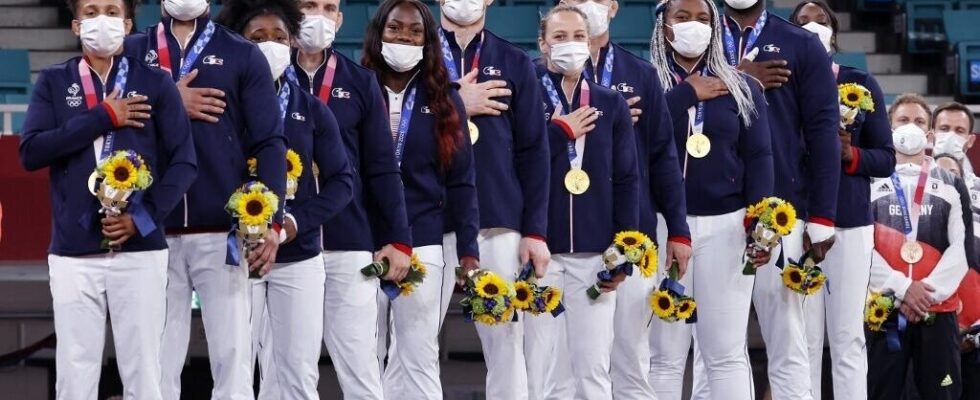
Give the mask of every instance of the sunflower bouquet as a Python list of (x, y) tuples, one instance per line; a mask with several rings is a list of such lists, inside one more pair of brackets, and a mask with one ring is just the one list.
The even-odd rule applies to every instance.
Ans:
[(684, 295), (685, 287), (679, 283), (679, 267), (675, 259), (668, 272), (668, 276), (662, 281), (659, 287), (652, 292), (649, 298), (649, 304), (655, 315), (662, 320), (671, 323), (683, 320), (687, 323), (695, 323), (697, 319), (696, 309), (697, 305), (693, 297)]
[(819, 266), (817, 266), (810, 253), (806, 252), (801, 258), (801, 262), (797, 262), (791, 259), (789, 264), (782, 268), (782, 279), (785, 286), (795, 292), (805, 295), (812, 295), (819, 292), (824, 286), (826, 282), (826, 277)]
[[(262, 242), (271, 225), (273, 215), (278, 211), (279, 201), (278, 196), (265, 185), (258, 181), (251, 181), (246, 183), (234, 192), (226, 205), (226, 210), (236, 221), (229, 236), (229, 250), (238, 248), (237, 244), (231, 247), (231, 240), (235, 237), (244, 244), (245, 259), (249, 251)], [(237, 253), (231, 252), (227, 261), (234, 265), (238, 265)]]
[[(133, 194), (147, 189), (153, 182), (152, 175), (148, 166), (139, 154), (131, 150), (119, 150), (114, 152), (109, 156), (99, 161), (95, 170), (91, 175), (88, 183), (90, 190), (97, 198), (101, 206), (99, 212), (108, 216), (118, 216), (122, 214), (133, 199)], [(112, 250), (118, 250), (119, 246), (111, 246), (108, 239), (103, 239), (102, 248)]]
[(516, 319), (514, 302), (515, 288), (498, 275), (491, 271), (478, 269), (470, 271), (464, 275), (461, 268), (457, 267), (456, 274), (465, 280), (464, 292), (465, 296), (460, 303), (463, 307), (464, 317), (467, 321), (473, 321), (490, 326), (506, 323)]
[[(780, 242), (782, 237), (788, 235), (796, 225), (796, 212), (791, 203), (776, 197), (767, 197), (748, 207), (746, 214), (746, 221), (750, 234), (749, 245), (760, 251), (772, 251)], [(756, 269), (746, 253), (743, 275), (755, 275)]]
[(866, 306), (864, 314), (864, 321), (869, 331), (876, 332), (882, 332), (885, 328), (885, 324), (891, 315), (893, 311), (897, 309), (895, 296), (889, 293), (870, 292), (866, 301)]
[[(288, 149), (286, 155), (286, 185), (285, 200), (293, 200), (298, 187), (298, 181), (302, 174), (303, 170), (303, 166), (301, 158), (297, 152), (292, 149)], [(258, 172), (257, 170), (258, 164), (256, 157), (251, 157), (246, 162), (248, 170), (250, 176), (256, 177)]]
[(624, 231), (616, 234), (611, 246), (603, 253), (602, 257), (605, 269), (597, 273), (598, 282), (586, 291), (590, 299), (595, 300), (601, 295), (600, 283), (612, 281), (615, 276), (623, 274), (631, 277), (634, 267), (638, 267), (644, 279), (650, 277), (657, 271), (657, 247), (648, 236), (638, 231)]
[(557, 287), (539, 286), (533, 273), (533, 267), (531, 262), (524, 266), (514, 285), (514, 296), (512, 300), (515, 309), (518, 310), (529, 312), (533, 315), (538, 315), (544, 313), (550, 313), (554, 318), (564, 312), (564, 307), (561, 302), (562, 296), (561, 290)]
[(847, 83), (838, 85), (838, 91), (840, 103), (839, 107), (841, 115), (840, 128), (844, 129), (853, 124), (861, 112), (873, 112), (875, 107), (871, 92), (864, 86), (853, 83)]
[[(399, 282), (394, 282), (386, 280), (382, 280), (380, 285), (383, 292), (392, 300), (396, 298), (400, 295), (408, 296), (422, 283), (426, 276), (427, 270), (423, 262), (422, 263), (417, 254), (413, 253), (411, 259), (409, 270), (405, 278)], [(389, 270), (389, 264), (386, 259), (368, 265), (362, 268), (361, 273), (367, 277), (381, 277), (387, 274)]]

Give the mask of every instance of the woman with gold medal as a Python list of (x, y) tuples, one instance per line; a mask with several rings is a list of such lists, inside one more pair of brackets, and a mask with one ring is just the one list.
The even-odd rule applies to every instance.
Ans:
[[(557, 387), (575, 391), (575, 395), (551, 393), (545, 397), (588, 399), (611, 399), (610, 352), (613, 341), (613, 322), (616, 304), (615, 281), (603, 285), (605, 294), (594, 300), (589, 299), (585, 290), (595, 284), (597, 272), (604, 268), (600, 253), (608, 248), (616, 232), (637, 229), (639, 216), (638, 202), (639, 188), (637, 152), (629, 109), (624, 99), (617, 93), (581, 78), (590, 53), (585, 14), (573, 7), (557, 6), (542, 19), (539, 44), (543, 58), (537, 69), (544, 101), (546, 116), (550, 118), (548, 137), (551, 153), (551, 176), (547, 241), (552, 254), (552, 262), (541, 284), (563, 288), (566, 312), (557, 318), (549, 316), (526, 317), (526, 341), (543, 344), (526, 346), (526, 359), (555, 359), (550, 371), (529, 371), (528, 380), (539, 382), (541, 387)], [(567, 350), (559, 347), (564, 340), (560, 335), (567, 335)], [(543, 382), (551, 379), (563, 379), (561, 382)]]
[[(746, 206), (772, 194), (774, 176), (766, 103), (760, 87), (726, 63), (720, 38), (719, 14), (712, 1), (700, 0), (674, 0), (661, 3), (656, 10), (656, 23), (652, 40), (651, 57), (665, 89), (687, 193), (688, 224), (692, 233), (693, 257), (681, 281), (698, 301), (698, 324), (668, 323), (655, 318), (652, 323), (650, 383), (660, 399), (680, 399), (684, 368), (694, 327), (699, 338), (696, 345), (706, 365), (706, 381), (712, 393), (724, 393), (728, 399), (752, 399), (751, 370), (745, 353), (747, 324), (754, 277), (742, 275), (740, 261), (746, 248), (746, 233), (743, 223)], [(769, 255), (760, 253), (753, 261), (763, 265)]]

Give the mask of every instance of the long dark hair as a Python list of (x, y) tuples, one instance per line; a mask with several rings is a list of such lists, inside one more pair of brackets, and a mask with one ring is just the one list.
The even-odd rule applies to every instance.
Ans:
[(806, 5), (812, 4), (818, 7), (824, 11), (828, 18), (832, 32), (831, 47), (836, 52), (838, 51), (837, 36), (839, 29), (839, 22), (835, 13), (825, 1), (821, 0), (814, 0), (810, 1), (802, 1), (796, 6), (791, 14), (789, 19), (791, 23), (799, 25), (797, 21), (799, 14)]
[(364, 40), (363, 56), (361, 61), (363, 65), (378, 72), (380, 80), (383, 84), (385, 76), (395, 73), (386, 63), (381, 53), (382, 35), (388, 16), (394, 8), (404, 3), (410, 4), (418, 10), (423, 20), (425, 41), (420, 74), (429, 98), (429, 107), (436, 119), (436, 137), (438, 144), (439, 165), (446, 170), (451, 164), (453, 155), (459, 147), (462, 139), (461, 124), (456, 108), (449, 95), (451, 83), (443, 61), (436, 21), (426, 5), (417, 0), (388, 0), (380, 5), (369, 24)]
[(263, 15), (273, 15), (279, 17), (283, 22), (291, 39), (298, 36), (303, 15), (299, 8), (297, 0), (225, 0), (221, 11), (216, 19), (216, 22), (242, 35), (244, 29), (253, 18)]

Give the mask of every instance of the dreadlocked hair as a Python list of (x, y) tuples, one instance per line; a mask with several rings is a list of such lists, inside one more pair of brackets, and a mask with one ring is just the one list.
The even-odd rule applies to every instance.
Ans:
[[(718, 11), (713, 1), (703, 0), (710, 10), (712, 29), (712, 38), (703, 56), (707, 70), (722, 81), (735, 101), (740, 115), (746, 128), (751, 125), (751, 120), (758, 115), (751, 92), (746, 79), (738, 70), (728, 64), (721, 41), (720, 34), (722, 30)], [(671, 51), (664, 32), (665, 20), (670, 4), (675, 0), (662, 0), (655, 8), (655, 25), (651, 40), (651, 61), (657, 68), (658, 77), (665, 91), (672, 89), (677, 83), (672, 73), (673, 69), (668, 59), (668, 55)]]
[(442, 56), (441, 44), (437, 31), (437, 22), (426, 5), (417, 0), (388, 0), (380, 5), (370, 22), (364, 38), (362, 65), (377, 72), (379, 81), (383, 83), (386, 76), (395, 73), (386, 63), (381, 53), (382, 36), (388, 16), (399, 5), (406, 3), (417, 9), (422, 16), (425, 36), (423, 54), (419, 76), (429, 98), (429, 107), (436, 120), (435, 133), (438, 145), (438, 157), (440, 168), (444, 171), (448, 171), (455, 153), (462, 145), (461, 122), (455, 106), (450, 96), (451, 84)]
[(224, 0), (222, 9), (215, 21), (237, 33), (242, 33), (250, 21), (257, 16), (266, 15), (273, 15), (279, 17), (283, 22), (291, 38), (298, 36), (303, 15), (296, 0)]

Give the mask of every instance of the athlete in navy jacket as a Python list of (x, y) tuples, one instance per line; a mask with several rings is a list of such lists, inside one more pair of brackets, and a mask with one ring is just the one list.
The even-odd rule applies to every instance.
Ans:
[[(259, 49), (230, 30), (209, 21), (208, 4), (205, 0), (165, 0), (162, 5), (164, 16), (160, 23), (126, 39), (126, 54), (170, 72), (177, 85), (191, 120), (192, 136), (201, 161), (198, 178), (166, 222), (171, 247), (168, 292), (168, 318), (164, 337), (162, 390), (165, 399), (180, 398), (180, 373), (184, 365), (190, 330), (191, 294), (193, 289), (200, 297), (208, 335), (209, 357), (215, 382), (213, 396), (220, 398), (253, 397), (252, 384), (247, 270), (238, 266), (226, 265), (226, 235), (232, 222), (224, 206), (232, 192), (248, 178), (246, 159), (254, 156), (258, 162), (258, 178), (283, 199), (285, 182), (285, 142), (279, 108), (269, 66)], [(282, 211), (281, 206), (268, 236), (247, 261), (251, 268), (267, 273), (274, 260), (281, 233)]]
[[(190, 136), (189, 122), (174, 84), (163, 74), (121, 54), (124, 35), (132, 28), (132, 3), (121, 0), (82, 0), (69, 2), (73, 32), (81, 38), (83, 55), (46, 68), (39, 74), (28, 109), (20, 145), (21, 160), (26, 170), (48, 168), (51, 189), (52, 227), (49, 262), (55, 326), (58, 337), (56, 397), (91, 400), (97, 397), (107, 316), (110, 312), (119, 370), (128, 398), (160, 399), (160, 348), (165, 319), (167, 246), (163, 228), (164, 219), (193, 181), (197, 171), (195, 152)], [(128, 205), (119, 216), (100, 216), (100, 202), (91, 190), (98, 189), (90, 179), (99, 161), (122, 149), (138, 153), (154, 178), (148, 189), (130, 195)], [(111, 252), (101, 246), (104, 239), (117, 248)], [(112, 173), (115, 179), (124, 181), (135, 177)]]
[[(551, 148), (551, 171), (548, 240), (549, 248), (554, 252), (553, 261), (541, 285), (561, 287), (565, 294), (563, 299), (567, 312), (556, 318), (549, 316), (527, 317), (525, 322), (528, 334), (525, 342), (527, 360), (544, 360), (538, 368), (530, 369), (528, 379), (538, 387), (531, 391), (536, 398), (611, 399), (610, 354), (614, 338), (614, 320), (617, 304), (616, 281), (604, 286), (604, 294), (595, 301), (586, 296), (586, 289), (596, 284), (596, 273), (604, 269), (601, 253), (606, 250), (617, 232), (637, 229), (639, 221), (639, 178), (635, 140), (628, 104), (618, 93), (585, 79), (582, 75), (590, 51), (585, 16), (578, 8), (560, 5), (544, 16), (539, 44), (542, 51), (542, 63), (538, 69), (542, 95), (546, 100), (546, 118), (550, 120), (548, 138)], [(581, 186), (568, 178), (577, 175), (588, 175), (590, 184)], [(564, 341), (567, 336), (568, 349), (553, 345)]]
[[(865, 346), (864, 325), (864, 305), (870, 273), (873, 244), (873, 222), (869, 206), (871, 179), (888, 177), (894, 170), (895, 156), (889, 122), (882, 92), (875, 78), (863, 70), (833, 64), (837, 84), (856, 84), (869, 89), (875, 107), (874, 112), (861, 112), (854, 122), (840, 131), (842, 170), (838, 192), (835, 245), (828, 253), (822, 267), (833, 289), (815, 294), (806, 304), (806, 324), (814, 398), (821, 398), (821, 377), (825, 330), (829, 334), (835, 398), (859, 399), (867, 395), (867, 362), (862, 350)], [(836, 44), (838, 27), (836, 15), (823, 1), (804, 1), (798, 5), (790, 19), (804, 28), (818, 35), (823, 45), (823, 51), (831, 52)]]
[[(323, 231), (324, 267), (327, 272), (324, 302), (324, 341), (332, 357), (341, 387), (347, 397), (367, 399), (383, 399), (383, 392), (378, 363), (376, 335), (369, 333), (378, 330), (378, 313), (377, 306), (378, 280), (364, 278), (359, 269), (377, 259), (387, 259), (392, 272), (385, 279), (396, 280), (403, 276), (411, 254), (411, 236), (407, 221), (400, 171), (393, 157), (393, 146), (383, 98), (374, 73), (332, 48), (333, 40), (343, 21), (339, 0), (304, 0), (298, 3), (304, 17), (292, 63), (286, 74), (303, 88), (326, 104), (335, 115), (342, 131), (342, 137), (354, 170), (354, 198), (342, 212), (325, 223)], [(262, 387), (263, 395), (278, 393), (274, 383), (264, 379)], [(368, 217), (367, 206), (372, 203), (379, 205), (375, 209), (379, 214)], [(261, 360), (273, 361), (271, 355)]]
[(765, 10), (765, 2), (756, 0), (726, 0), (723, 38), (729, 63), (750, 74), (765, 86), (772, 134), (775, 177), (775, 195), (792, 203), (801, 221), (790, 235), (784, 238), (782, 248), (775, 253), (770, 264), (759, 269), (753, 296), (768, 354), (769, 374), (774, 399), (808, 399), (812, 396), (802, 308), (803, 296), (787, 291), (781, 280), (778, 268), (772, 267), (782, 250), (783, 258), (798, 259), (805, 249), (812, 251), (816, 261), (820, 262), (833, 243), (838, 185), (841, 173), (840, 144), (837, 135), (840, 117), (837, 94), (829, 57), (815, 35)]
[[(528, 261), (532, 262), (539, 276), (543, 276), (550, 257), (546, 244), (548, 194), (545, 188), (549, 178), (548, 149), (542, 101), (533, 65), (523, 50), (485, 29), (486, 8), (492, 3), (484, 0), (446, 0), (441, 2), (441, 27), (439, 31), (442, 58), (451, 79), (461, 84), (460, 93), (469, 116), (469, 131), (474, 150), (481, 220), (479, 240), (485, 267), (505, 277), (514, 277)], [(503, 326), (477, 326), (488, 369), (486, 387), (487, 399), (525, 399), (528, 383), (522, 338), (524, 334), (523, 320)], [(455, 235), (446, 234), (446, 268), (453, 268), (457, 257), (454, 251)], [(443, 319), (448, 308), (453, 287), (450, 274), (446, 274), (442, 310)]]
[(442, 394), (439, 373), (437, 333), (440, 325), (440, 306), (444, 282), (443, 230), (447, 224), (455, 227), (458, 240), (456, 249), (461, 266), (466, 269), (478, 268), (479, 251), (477, 245), (479, 217), (472, 146), (464, 130), (465, 109), (447, 74), (439, 54), (437, 26), (427, 6), (416, 0), (390, 0), (381, 4), (369, 25), (365, 40), (363, 64), (378, 73), (380, 84), (387, 94), (386, 108), (389, 114), (392, 139), (395, 144), (394, 159), (399, 163), (415, 252), (428, 271), (425, 279), (410, 296), (401, 296), (391, 301), (392, 346), (388, 353), (388, 362), (383, 374), (385, 398), (440, 399)]

